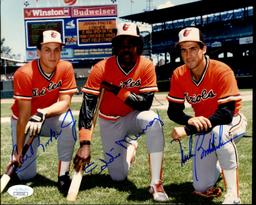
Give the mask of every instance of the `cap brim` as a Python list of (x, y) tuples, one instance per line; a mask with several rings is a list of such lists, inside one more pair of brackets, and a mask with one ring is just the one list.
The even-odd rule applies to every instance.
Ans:
[(180, 43), (186, 42), (190, 42), (203, 43), (201, 44), (206, 45), (204, 42), (200, 41), (187, 40), (185, 41), (177, 42), (175, 45), (176, 48)]
[(49, 43), (57, 43), (63, 45), (65, 45), (65, 43), (56, 42), (50, 41), (48, 42), (42, 42), (41, 45), (43, 45)]
[(131, 37), (138, 38), (141, 36), (137, 35), (137, 36), (130, 34), (118, 34), (120, 35), (116, 35), (113, 39), (115, 38), (122, 37)]

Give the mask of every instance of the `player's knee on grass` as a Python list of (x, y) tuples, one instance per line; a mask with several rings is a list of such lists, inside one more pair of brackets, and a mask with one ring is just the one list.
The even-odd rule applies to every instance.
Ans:
[(109, 172), (110, 176), (112, 180), (117, 181), (122, 181), (126, 179), (128, 175), (128, 169), (126, 170), (121, 170), (115, 169), (110, 171)]
[(201, 172), (201, 175), (198, 175), (196, 180), (195, 175), (193, 175), (193, 186), (195, 190), (195, 191), (200, 192), (204, 192), (208, 190), (209, 188), (214, 186), (219, 178), (220, 174), (220, 170), (216, 168), (215, 170), (206, 170), (203, 172)]
[[(122, 181), (126, 179), (128, 175), (128, 171), (129, 169), (128, 164), (124, 155), (123, 155), (113, 161), (112, 163), (108, 164), (108, 171), (110, 176), (112, 180), (117, 181)], [(105, 160), (107, 160), (108, 157), (107, 156)]]
[(209, 188), (215, 185), (213, 184), (215, 183), (211, 183), (211, 184), (207, 182), (204, 182), (200, 181), (202, 182), (197, 181), (193, 181), (193, 186), (195, 190), (195, 191), (200, 192), (204, 192), (208, 190), (208, 188)]
[(22, 180), (26, 181), (31, 179), (35, 177), (37, 173), (36, 168), (36, 161), (32, 161), (34, 162), (30, 164), (28, 168), (23, 168), (23, 170), (21, 169), (22, 171), (17, 170), (17, 173), (16, 173), (20, 180)]

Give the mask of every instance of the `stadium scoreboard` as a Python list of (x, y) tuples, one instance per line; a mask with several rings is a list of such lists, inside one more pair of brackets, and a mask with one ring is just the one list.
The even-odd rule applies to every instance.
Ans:
[(112, 30), (116, 28), (117, 9), (117, 5), (103, 5), (101, 6), (90, 6), (68, 7), (38, 8), (24, 8), (24, 18), (26, 42), (26, 57), (27, 61), (31, 60), (37, 57), (36, 54), (36, 45), (38, 37), (43, 30), (50, 29), (56, 30), (61, 33), (63, 42), (65, 43), (62, 53), (62, 58), (70, 60), (93, 59), (104, 58), (109, 56), (112, 54), (111, 41), (114, 34)]

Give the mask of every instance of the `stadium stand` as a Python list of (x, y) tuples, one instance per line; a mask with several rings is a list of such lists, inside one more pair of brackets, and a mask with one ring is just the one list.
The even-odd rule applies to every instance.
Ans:
[(164, 53), (165, 61), (165, 65), (156, 65), (156, 71), (160, 90), (168, 90), (169, 86), (169, 79), (172, 72), (177, 66), (181, 64), (179, 54), (175, 48), (175, 44), (177, 41), (178, 32), (183, 28), (189, 26), (196, 26), (200, 28), (204, 35), (204, 40), (207, 44), (208, 52), (211, 58), (220, 59), (232, 67), (236, 76), (240, 88), (247, 87), (252, 88), (253, 67), (255, 70), (255, 64), (253, 60), (253, 53), (255, 53), (255, 42), (253, 42), (253, 22), (255, 22), (254, 7), (253, 0), (234, 1), (222, 0), (203, 0), (177, 6), (135, 14), (121, 17), (123, 19), (151, 24), (153, 32), (144, 38), (145, 49), (152, 48), (151, 54), (159, 55)]

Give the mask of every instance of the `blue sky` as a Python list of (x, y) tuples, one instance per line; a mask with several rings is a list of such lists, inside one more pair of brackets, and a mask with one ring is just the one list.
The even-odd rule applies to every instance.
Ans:
[[(1, 38), (5, 38), (5, 46), (9, 46), (12, 50), (12, 54), (21, 54), (21, 60), (25, 60), (25, 38), (24, 23), (23, 14), (24, 2), (28, 2), (30, 5), (27, 7), (40, 7), (63, 6), (63, 0), (5, 0), (1, 0)], [(118, 15), (121, 16), (128, 15), (145, 11), (147, 7), (147, 0), (117, 0), (118, 10)], [(174, 5), (182, 4), (191, 2), (196, 0), (151, 0), (151, 9), (155, 9), (160, 7)], [(112, 4), (111, 0), (77, 0), (77, 6), (84, 5)]]

